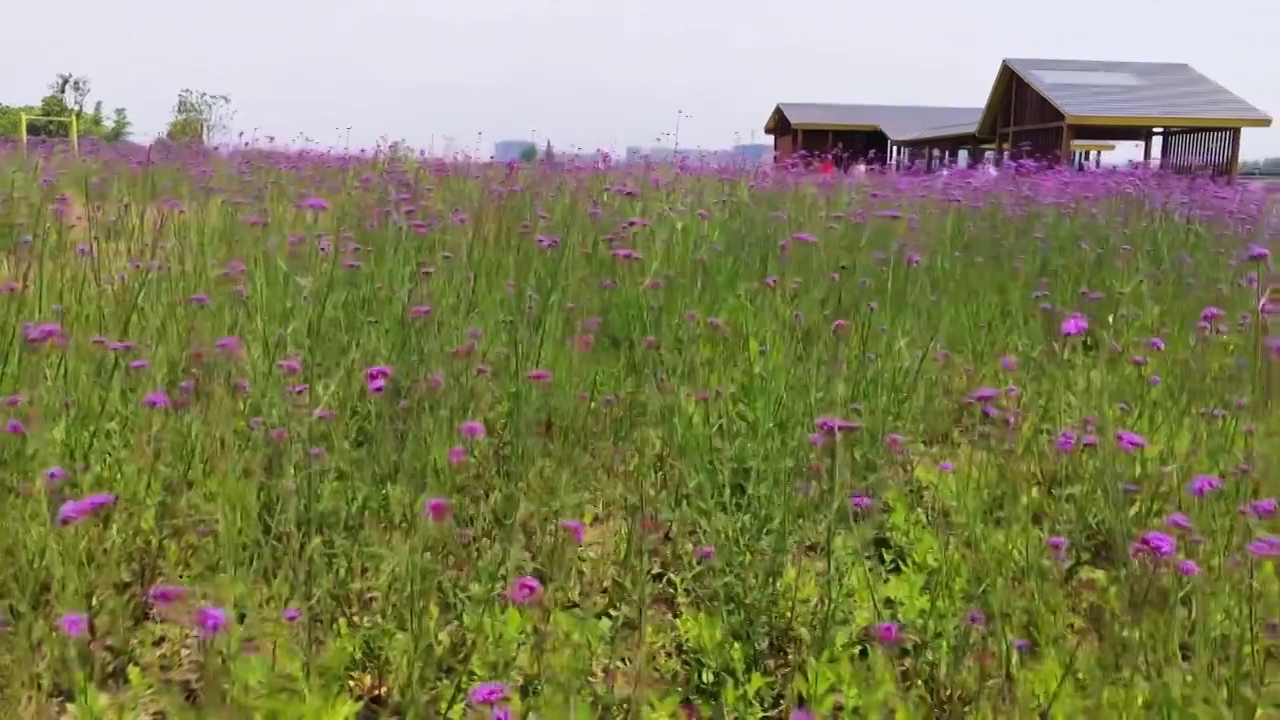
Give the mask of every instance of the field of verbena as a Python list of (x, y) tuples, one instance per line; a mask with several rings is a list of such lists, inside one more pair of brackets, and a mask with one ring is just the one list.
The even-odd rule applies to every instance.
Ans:
[(1280, 587), (1273, 567), (1276, 424), (1266, 412), (1270, 346), (1259, 318), (1270, 211), (1260, 191), (1135, 174), (875, 178), (860, 184), (777, 173), (474, 167), (256, 152), (223, 158), (173, 150), (152, 157), (100, 149), (94, 158), (0, 158), (0, 395), (0, 716), (17, 718), (690, 717), (1245, 717), (1274, 706)]

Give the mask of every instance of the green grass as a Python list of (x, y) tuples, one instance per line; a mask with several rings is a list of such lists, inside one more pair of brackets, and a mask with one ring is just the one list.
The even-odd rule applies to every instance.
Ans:
[[(25, 431), (0, 435), (0, 717), (223, 718), (488, 717), (467, 694), (481, 682), (503, 682), (515, 716), (572, 717), (782, 717), (803, 707), (822, 717), (1248, 717), (1278, 706), (1273, 670), (1280, 591), (1272, 562), (1245, 549), (1274, 526), (1237, 508), (1274, 494), (1275, 422), (1266, 410), (1267, 358), (1246, 247), (1265, 238), (1267, 203), (1251, 192), (1142, 175), (887, 179), (842, 188), (814, 179), (703, 173), (491, 169), (259, 156), (231, 160), (183, 155), (144, 168), (120, 158), (0, 160), (9, 180), (0, 203), (0, 325), (0, 393), (24, 399), (6, 411)], [(1178, 539), (1169, 559), (1131, 558), (1131, 544), (1152, 529)], [(116, 501), (76, 523), (56, 522), (63, 503), (107, 491)], [(1088, 316), (1088, 333), (1064, 338), (1059, 325), (1073, 311)], [(1196, 498), (1187, 483), (1206, 473), (1224, 479), (1218, 491)], [(225, 609), (226, 628), (200, 632), (199, 609)], [(1123, 429), (1145, 437), (1147, 448), (1124, 453), (1114, 435)], [(366, 371), (391, 368), (384, 393), (369, 391)], [(181, 600), (147, 599), (155, 584), (182, 586)], [(1217, 330), (1196, 328), (1206, 306), (1223, 309)], [(84, 634), (59, 628), (67, 613), (89, 616)], [(851, 420), (849, 430), (823, 435), (819, 417)], [(464, 439), (459, 424), (483, 422), (483, 439)], [(143, 398), (163, 389), (171, 406), (147, 409)], [(1185, 513), (1193, 531), (1164, 526), (1173, 512)], [(59, 323), (45, 339), (24, 323)], [(329, 210), (299, 208), (307, 197), (325, 198)], [(1075, 432), (1075, 450), (1056, 447), (1064, 430)], [(896, 641), (876, 641), (895, 622)]]

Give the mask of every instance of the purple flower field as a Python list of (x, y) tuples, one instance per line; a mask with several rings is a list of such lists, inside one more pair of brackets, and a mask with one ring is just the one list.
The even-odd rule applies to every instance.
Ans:
[(0, 153), (0, 527), (0, 717), (457, 718), (721, 718), (1250, 716), (1279, 705), (1280, 597), (1276, 422), (1268, 401), (1280, 347), (1267, 325), (1275, 204), (1261, 188), (1127, 171), (873, 176), (848, 180), (765, 168), (475, 166), (370, 152), (358, 155), (97, 146), (78, 161), (58, 152)]

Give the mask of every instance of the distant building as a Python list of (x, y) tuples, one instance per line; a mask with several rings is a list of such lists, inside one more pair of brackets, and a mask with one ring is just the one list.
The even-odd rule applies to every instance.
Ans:
[(533, 142), (525, 140), (505, 140), (494, 143), (494, 161), (502, 163), (520, 160), (527, 153), (531, 150), (536, 152), (537, 147)]
[(742, 162), (746, 164), (759, 164), (772, 158), (773, 150), (773, 146), (769, 144), (744, 144), (732, 146), (731, 151), (735, 161)]
[(557, 153), (557, 158), (565, 162), (571, 162), (575, 164), (586, 165), (602, 163), (607, 159), (609, 153), (598, 150), (593, 152), (580, 151), (565, 153)]
[(768, 144), (747, 144), (718, 149), (697, 147), (686, 147), (674, 148), (670, 146), (626, 146), (623, 162), (630, 163), (646, 161), (663, 163), (677, 161), (694, 164), (717, 165), (754, 165), (771, 161), (773, 156), (773, 146)]

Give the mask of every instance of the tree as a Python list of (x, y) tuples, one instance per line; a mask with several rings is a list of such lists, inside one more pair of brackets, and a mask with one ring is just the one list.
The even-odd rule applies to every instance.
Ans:
[(537, 158), (537, 147), (531, 143), (520, 152), (519, 158), (522, 162), (527, 163), (534, 162)]
[(208, 144), (228, 135), (230, 131), (230, 125), (236, 114), (231, 105), (230, 96), (223, 94), (215, 94), (184, 88), (179, 94), (172, 111), (172, 116), (164, 136), (171, 141)]
[[(80, 135), (101, 138), (105, 140), (125, 140), (130, 133), (131, 123), (124, 108), (116, 108), (109, 123), (104, 116), (102, 101), (95, 101), (91, 110), (86, 111), (93, 84), (87, 76), (78, 76), (71, 73), (59, 73), (49, 85), (47, 94), (35, 105), (0, 105), (0, 136), (18, 136), (21, 115), (60, 118), (75, 118)], [(70, 125), (66, 122), (33, 120), (28, 122), (27, 134), (32, 137), (63, 138), (70, 136)]]
[(112, 121), (106, 133), (102, 136), (104, 140), (113, 141), (120, 141), (127, 140), (132, 132), (132, 124), (124, 107), (115, 107), (112, 112)]
[(551, 142), (548, 138), (545, 149), (543, 157), (544, 161), (549, 163), (554, 161), (554, 153)]

